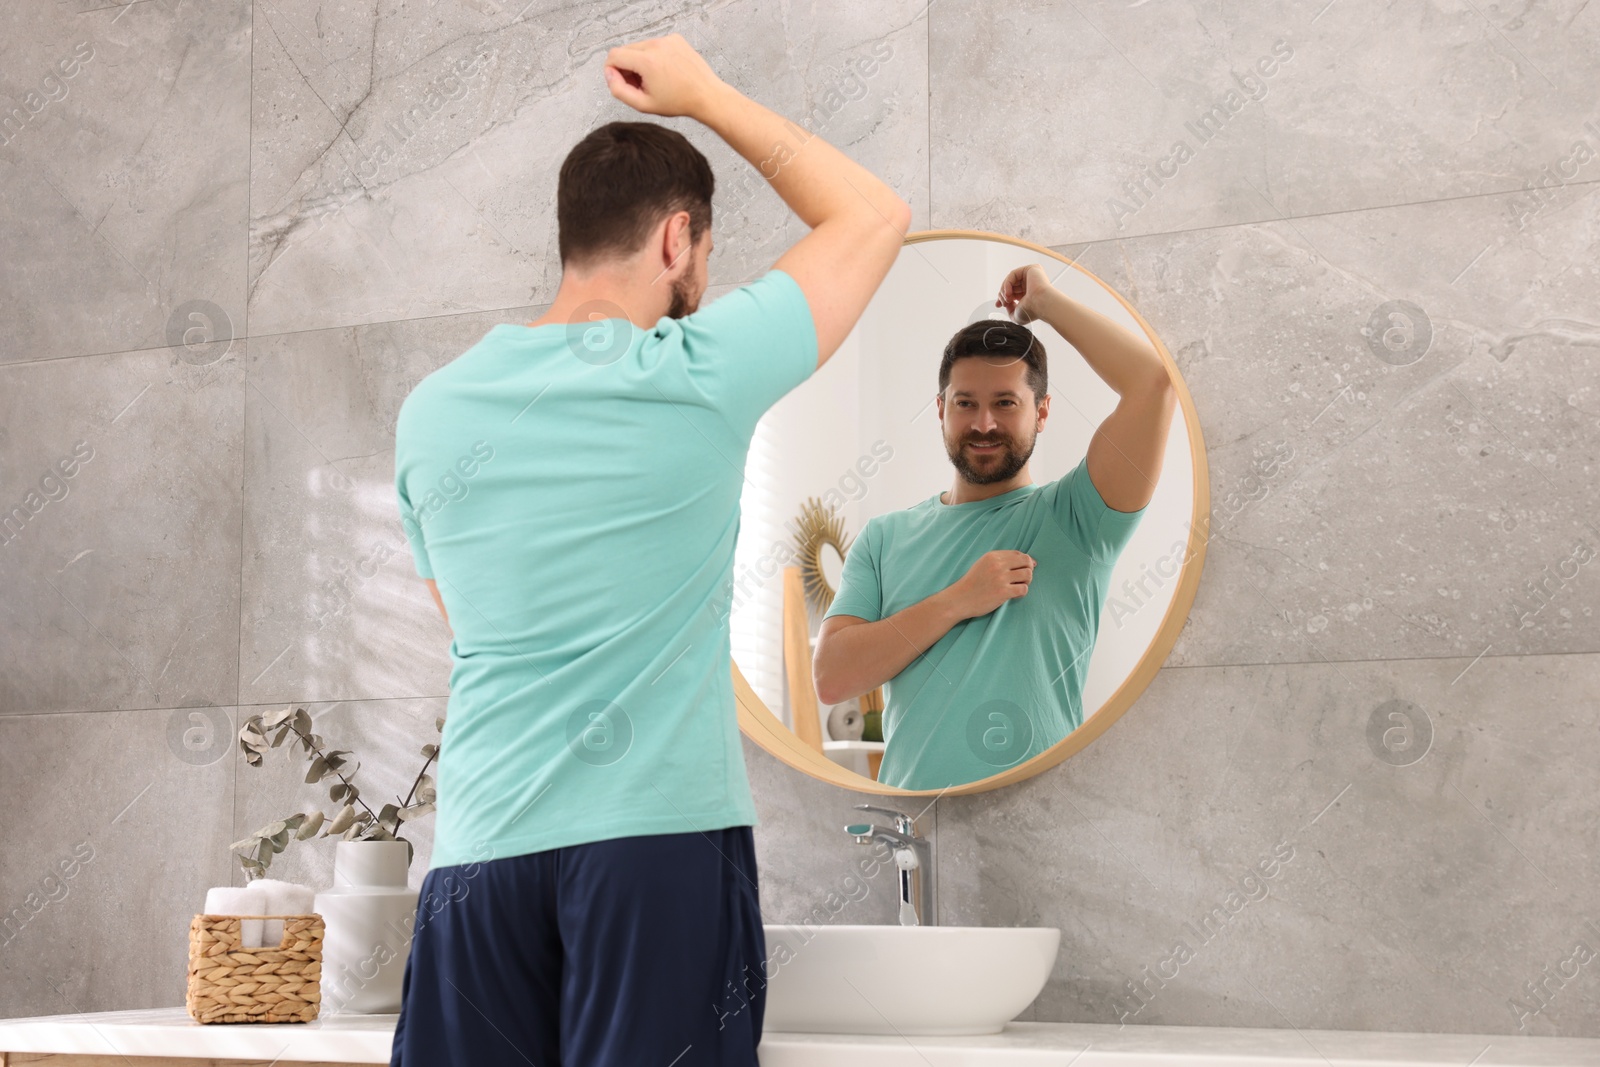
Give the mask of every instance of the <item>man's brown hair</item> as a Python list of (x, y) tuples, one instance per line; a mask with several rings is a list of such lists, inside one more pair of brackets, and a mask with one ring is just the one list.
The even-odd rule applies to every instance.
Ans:
[(984, 318), (968, 325), (954, 334), (945, 348), (939, 371), (939, 389), (942, 394), (949, 387), (952, 365), (958, 359), (971, 356), (983, 356), (992, 361), (1020, 359), (1026, 363), (1025, 380), (1032, 391), (1035, 405), (1042, 400), (1047, 390), (1047, 362), (1043, 345), (1027, 327), (999, 318)]
[(639, 250), (663, 217), (681, 210), (688, 210), (690, 240), (697, 244), (710, 229), (714, 177), (707, 159), (680, 133), (655, 123), (612, 121), (593, 130), (571, 149), (559, 172), (557, 200), (559, 254), (563, 268), (590, 269), (612, 258), (623, 258)]

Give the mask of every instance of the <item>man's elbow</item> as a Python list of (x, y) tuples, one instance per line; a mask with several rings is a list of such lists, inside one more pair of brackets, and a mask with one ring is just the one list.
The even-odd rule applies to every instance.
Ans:
[(911, 225), (913, 217), (913, 209), (906, 201), (898, 198), (890, 215), (890, 224), (902, 237), (907, 233)]
[(1177, 393), (1176, 386), (1164, 362), (1159, 361), (1159, 355), (1157, 365), (1148, 382), (1147, 388), (1151, 397), (1164, 401), (1176, 401)]
[(840, 703), (848, 699), (851, 694), (841, 694), (837, 680), (832, 669), (832, 657), (824, 657), (822, 644), (819, 640), (817, 654), (813, 662), (812, 679), (819, 703), (829, 705)]
[(817, 660), (813, 664), (812, 680), (819, 704), (830, 705), (839, 702), (835, 697), (831, 676), (823, 671), (821, 661)]

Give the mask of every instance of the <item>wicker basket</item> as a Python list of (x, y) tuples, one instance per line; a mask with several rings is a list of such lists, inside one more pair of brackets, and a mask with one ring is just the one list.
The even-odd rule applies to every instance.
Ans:
[[(190, 1015), (201, 1023), (261, 1022), (266, 1023), (307, 1022), (317, 1018), (320, 1005), (320, 981), (324, 926), (322, 915), (315, 914), (252, 916), (196, 914), (190, 923), (186, 1006)], [(284, 936), (277, 947), (243, 948), (240, 923), (245, 919), (284, 919)]]

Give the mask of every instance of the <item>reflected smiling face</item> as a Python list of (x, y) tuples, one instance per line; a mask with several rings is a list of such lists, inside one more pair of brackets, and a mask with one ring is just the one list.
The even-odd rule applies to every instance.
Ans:
[(1047, 417), (1048, 401), (1036, 403), (1026, 379), (1028, 366), (1022, 359), (975, 356), (959, 358), (950, 366), (950, 383), (938, 402), (946, 453), (962, 477), (971, 484), (980, 485), (1006, 481), (1019, 473), (1034, 452), (1037, 435)]

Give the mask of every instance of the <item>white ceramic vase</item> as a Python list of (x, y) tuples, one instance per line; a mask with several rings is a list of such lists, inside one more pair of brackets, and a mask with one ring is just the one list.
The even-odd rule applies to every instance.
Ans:
[(322, 1011), (333, 1013), (394, 1013), (400, 1011), (403, 975), (415, 922), (418, 892), (407, 887), (407, 844), (402, 841), (341, 841), (336, 844), (333, 886), (315, 896), (315, 909), (323, 918), (325, 926), (321, 975)]

